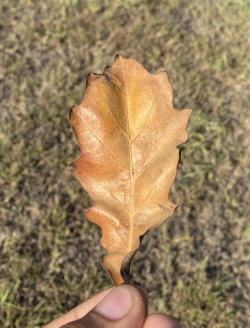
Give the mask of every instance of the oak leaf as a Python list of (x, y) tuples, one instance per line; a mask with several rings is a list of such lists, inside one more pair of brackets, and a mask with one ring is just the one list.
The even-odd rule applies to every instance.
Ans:
[(176, 171), (179, 158), (178, 146), (187, 140), (186, 126), (191, 113), (191, 109), (175, 110), (172, 104), (172, 89), (165, 72), (150, 74), (137, 61), (117, 55), (112, 66), (106, 67), (103, 74), (90, 74), (87, 79), (85, 95), (81, 103), (70, 110), (70, 121), (80, 146), (80, 157), (72, 162), (74, 173), (78, 178), (93, 200), (93, 206), (85, 211), (86, 218), (101, 227), (102, 233), (101, 243), (108, 253), (103, 259), (103, 264), (116, 284), (121, 284), (128, 270), (131, 258), (139, 246), (141, 237), (151, 228), (159, 225), (171, 215), (177, 206), (168, 199), (170, 188), (176, 176)]

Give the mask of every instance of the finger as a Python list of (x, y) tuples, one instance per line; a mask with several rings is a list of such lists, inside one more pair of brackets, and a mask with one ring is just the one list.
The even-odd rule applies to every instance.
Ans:
[(147, 301), (143, 293), (137, 288), (133, 286), (129, 285), (122, 285), (115, 288), (103, 298), (99, 304), (85, 316), (78, 320), (69, 323), (61, 328), (95, 328), (99, 327), (106, 328), (142, 328), (145, 321), (146, 316), (147, 312)]
[(161, 328), (180, 328), (180, 326), (178, 322), (170, 317), (167, 316), (162, 314), (152, 314), (148, 316), (144, 324), (143, 328), (156, 328), (154, 327)]
[(44, 328), (58, 328), (64, 325), (69, 322), (82, 318), (84, 316), (96, 306), (112, 289), (113, 288), (111, 288), (97, 294), (79, 305), (60, 317), (56, 319), (44, 326)]

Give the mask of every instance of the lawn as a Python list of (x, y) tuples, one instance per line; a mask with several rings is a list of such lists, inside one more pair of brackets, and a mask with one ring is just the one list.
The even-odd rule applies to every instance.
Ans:
[(99, 263), (104, 253), (99, 243), (100, 230), (83, 218), (83, 209), (89, 207), (92, 202), (69, 171), (69, 162), (80, 153), (66, 116), (69, 108), (82, 98), (88, 72), (101, 73), (107, 64), (111, 64), (116, 53), (135, 58), (151, 72), (166, 70), (173, 85), (175, 108), (193, 108), (193, 113), (189, 127), (189, 142), (181, 147), (181, 158), (176, 183), (172, 191), (172, 198), (179, 206), (172, 218), (159, 229), (150, 231), (145, 237), (132, 265), (132, 279), (145, 287), (149, 293), (150, 311), (161, 311), (176, 317), (181, 321), (184, 328), (216, 328), (247, 327), (249, 323), (249, 270), (247, 249), (250, 243), (249, 206), (250, 193), (247, 185), (250, 175), (250, 165), (247, 151), (250, 121), (248, 108), (250, 101), (249, 89), (250, 65), (249, 50), (250, 6), (247, 0), (167, 0), (118, 0), (114, 1), (66, 0), (37, 1), (27, 0), (0, 0), (0, 97), (1, 101), (0, 118), (0, 326), (4, 328), (37, 328), (99, 291), (112, 285), (110, 279)]

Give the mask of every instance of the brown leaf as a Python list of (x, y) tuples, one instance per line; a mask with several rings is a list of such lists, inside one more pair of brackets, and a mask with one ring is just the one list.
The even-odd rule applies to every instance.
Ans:
[(85, 214), (88, 219), (101, 227), (102, 233), (101, 243), (107, 251), (103, 264), (116, 284), (121, 284), (124, 280), (122, 274), (127, 271), (132, 257), (140, 243), (140, 238), (148, 229), (159, 225), (171, 215), (176, 207), (168, 198), (169, 191), (176, 175), (176, 169), (179, 158), (179, 151), (176, 147), (187, 140), (185, 129), (192, 110), (188, 109), (178, 111), (173, 108), (172, 101), (172, 89), (165, 72), (150, 74), (135, 60), (116, 56), (114, 63), (111, 67), (106, 67), (103, 74), (92, 74), (88, 75), (86, 90), (84, 98), (80, 104), (72, 108), (70, 112), (70, 121), (80, 146), (81, 154), (72, 164), (75, 174), (92, 199), (94, 206), (86, 210)]

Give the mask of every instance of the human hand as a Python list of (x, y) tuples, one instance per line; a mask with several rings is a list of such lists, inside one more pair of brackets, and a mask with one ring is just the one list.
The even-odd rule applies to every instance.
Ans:
[(147, 314), (147, 298), (141, 290), (131, 285), (120, 285), (122, 286), (112, 288), (102, 292), (94, 296), (62, 316), (47, 324), (44, 328), (176, 328), (180, 327), (176, 321), (169, 317), (162, 314)]

